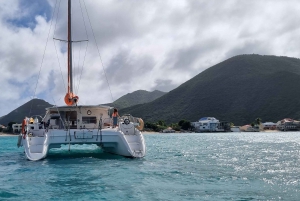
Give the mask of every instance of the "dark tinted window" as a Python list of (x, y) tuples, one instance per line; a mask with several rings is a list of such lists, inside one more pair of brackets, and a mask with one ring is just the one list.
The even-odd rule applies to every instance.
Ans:
[(87, 117), (82, 117), (82, 123), (85, 124), (90, 124), (91, 123), (96, 124), (97, 120), (96, 117), (89, 116)]

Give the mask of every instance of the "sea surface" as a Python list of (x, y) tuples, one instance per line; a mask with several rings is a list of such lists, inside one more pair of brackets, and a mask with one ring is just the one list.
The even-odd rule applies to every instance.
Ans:
[(147, 155), (141, 159), (132, 159), (104, 153), (95, 146), (80, 145), (74, 146), (68, 152), (68, 145), (58, 150), (51, 150), (48, 157), (41, 161), (34, 162), (26, 160), (23, 149), (16, 146), (17, 137), (0, 137), (0, 200), (114, 200), (164, 200), (168, 201), (185, 200), (209, 200), (213, 201), (222, 200), (300, 200), (300, 132), (279, 132), (275, 133), (209, 133), (177, 134), (144, 134), (147, 147)]

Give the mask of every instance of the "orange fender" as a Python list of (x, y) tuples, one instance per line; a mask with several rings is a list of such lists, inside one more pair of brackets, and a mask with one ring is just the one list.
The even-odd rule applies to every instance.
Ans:
[(25, 129), (26, 123), (26, 119), (23, 119), (22, 124), (22, 128), (21, 132), (23, 136), (23, 139), (25, 139), (26, 135), (26, 130)]
[(26, 119), (23, 119), (22, 124), (22, 128), (21, 133), (24, 134), (26, 133), (25, 128), (26, 123)]
[(137, 129), (141, 131), (141, 129), (142, 131), (144, 127), (144, 123), (142, 119), (140, 118), (138, 118), (139, 124), (140, 125), (136, 126)]

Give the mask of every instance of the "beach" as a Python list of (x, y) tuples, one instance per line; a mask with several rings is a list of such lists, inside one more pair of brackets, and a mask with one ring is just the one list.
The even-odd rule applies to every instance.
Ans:
[(0, 136), (17, 136), (17, 134), (11, 134), (0, 132)]

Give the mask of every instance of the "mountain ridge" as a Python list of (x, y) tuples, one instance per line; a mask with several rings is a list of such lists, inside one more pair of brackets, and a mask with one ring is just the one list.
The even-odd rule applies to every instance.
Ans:
[[(290, 105), (300, 107), (300, 105), (297, 101), (300, 97), (296, 92), (297, 88), (300, 84), (300, 60), (295, 58), (271, 56), (251, 55), (239, 55), (228, 59), (207, 69), (181, 85), (167, 94), (149, 103), (123, 109), (121, 112), (130, 113), (135, 116), (140, 116), (146, 121), (154, 122), (160, 120), (165, 120), (169, 123), (173, 122), (177, 122), (181, 119), (196, 121), (202, 117), (209, 116), (213, 116), (220, 120), (233, 122), (235, 124), (240, 125), (252, 123), (255, 118), (259, 117), (266, 121), (272, 121), (276, 122), (281, 119), (288, 117), (298, 119), (300, 116), (299, 112), (294, 110)], [(287, 107), (285, 103), (286, 100), (293, 100)]]
[(155, 90), (151, 92), (149, 92), (145, 90), (138, 90), (131, 93), (128, 93), (125, 95), (116, 100), (112, 103), (110, 103), (106, 104), (119, 109), (120, 109), (128, 107), (139, 104), (147, 103), (152, 101), (166, 94), (168, 92), (164, 92), (157, 90)]
[[(300, 108), (300, 94), (297, 92), (300, 85), (300, 60), (296, 58), (278, 56), (262, 55), (240, 55), (232, 57), (209, 68), (200, 73), (171, 91), (167, 93), (162, 92), (153, 100), (149, 98), (143, 98), (143, 94), (150, 94), (154, 92), (145, 92), (145, 90), (139, 90), (125, 95), (114, 102), (122, 102), (126, 107), (116, 104), (109, 105), (119, 108), (119, 113), (122, 114), (128, 113), (141, 118), (148, 122), (156, 122), (162, 119), (168, 123), (175, 123), (182, 119), (192, 121), (196, 121), (202, 117), (208, 116), (212, 116), (222, 121), (227, 121), (232, 122), (237, 125), (249, 124), (259, 117), (263, 121), (271, 121), (276, 122), (284, 118), (300, 119), (300, 111), (296, 108)], [(0, 125), (3, 121), (7, 115), (0, 118)], [(141, 99), (137, 98), (139, 93)], [(142, 100), (149, 100), (146, 103)], [(20, 115), (22, 119), (25, 115)], [(132, 103), (128, 105), (128, 101)]]
[(15, 109), (6, 115), (5, 115), (0, 118), (0, 124), (5, 125), (6, 125), (10, 122), (14, 122), (21, 123), (25, 116), (34, 115), (39, 115), (44, 116), (45, 114), (45, 108), (50, 107), (54, 106), (53, 105), (41, 99), (33, 99), (29, 101)]
[[(40, 115), (43, 117), (45, 114), (45, 109), (54, 106), (49, 103), (41, 99), (32, 99), (12, 111), (6, 115), (0, 117), (0, 124), (6, 125), (10, 122), (16, 122), (21, 123), (25, 116), (34, 115)], [(149, 92), (145, 90), (138, 90), (131, 93), (129, 93), (121, 97), (114, 102), (115, 103), (106, 104), (104, 105), (109, 105), (113, 107), (123, 108), (127, 106), (131, 106), (135, 104), (138, 104), (148, 102), (160, 97), (165, 94), (166, 94), (166, 92), (162, 92), (158, 90), (155, 90), (151, 92)]]

